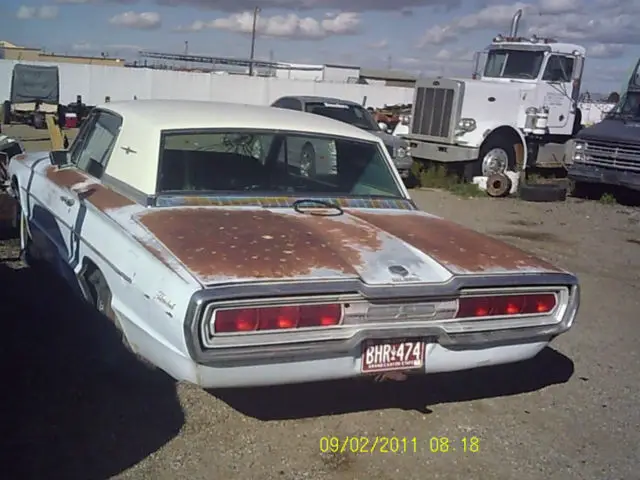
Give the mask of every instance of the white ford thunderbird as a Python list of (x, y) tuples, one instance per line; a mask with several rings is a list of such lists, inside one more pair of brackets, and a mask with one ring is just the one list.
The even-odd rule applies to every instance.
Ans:
[[(12, 189), (21, 207), (21, 243), (27, 261), (47, 261), (120, 329), (126, 347), (175, 378), (210, 388), (280, 384), (364, 376), (399, 379), (414, 374), (462, 370), (530, 359), (572, 326), (580, 303), (577, 277), (506, 244), (416, 209), (381, 140), (361, 129), (320, 116), (274, 108), (202, 102), (162, 101), (131, 101), (95, 107), (69, 150), (13, 156), (8, 168)], [(316, 145), (325, 141), (335, 149), (336, 170), (301, 176), (298, 166), (290, 165), (288, 143), (303, 144), (302, 138)]]

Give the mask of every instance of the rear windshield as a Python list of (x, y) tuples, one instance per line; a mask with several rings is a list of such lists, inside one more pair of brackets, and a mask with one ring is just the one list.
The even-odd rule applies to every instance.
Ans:
[(322, 102), (307, 102), (304, 109), (309, 113), (315, 114), (338, 120), (369, 131), (378, 131), (379, 127), (369, 112), (361, 106), (349, 104)]
[(162, 137), (158, 185), (158, 193), (178, 193), (182, 194), (210, 192), (245, 192), (252, 195), (295, 195), (324, 194), (330, 196), (379, 197), (403, 197), (390, 164), (377, 143), (355, 139), (283, 132), (211, 131), (174, 131), (164, 133)]

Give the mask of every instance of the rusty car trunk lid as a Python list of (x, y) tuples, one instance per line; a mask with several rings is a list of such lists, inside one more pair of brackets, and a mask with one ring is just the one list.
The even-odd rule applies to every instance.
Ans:
[(231, 207), (170, 207), (149, 209), (133, 214), (133, 220), (154, 238), (154, 250), (161, 244), (168, 264), (178, 261), (203, 285), (260, 280), (305, 280), (357, 278), (369, 285), (395, 284), (399, 282), (442, 283), (457, 274), (531, 273), (556, 272), (560, 270), (545, 262), (502, 242), (422, 212), (374, 209), (349, 209), (341, 216), (316, 216), (281, 208)]

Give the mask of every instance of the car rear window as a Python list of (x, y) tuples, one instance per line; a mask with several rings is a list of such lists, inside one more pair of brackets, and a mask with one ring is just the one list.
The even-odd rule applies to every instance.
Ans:
[(377, 142), (363, 141), (358, 139), (277, 131), (217, 131), (178, 131), (166, 132), (162, 135), (158, 184), (158, 193), (162, 193), (243, 192), (254, 195), (300, 195), (319, 194), (337, 196), (367, 196), (402, 197), (402, 192), (391, 165)]

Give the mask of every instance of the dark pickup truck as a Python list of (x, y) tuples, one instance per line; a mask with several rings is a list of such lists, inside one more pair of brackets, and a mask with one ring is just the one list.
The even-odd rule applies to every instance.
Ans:
[(597, 184), (624, 187), (640, 191), (640, 61), (630, 75), (627, 89), (614, 109), (600, 122), (579, 132), (574, 139), (574, 143), (568, 156), (568, 178), (574, 182), (574, 191), (585, 191), (588, 186)]

